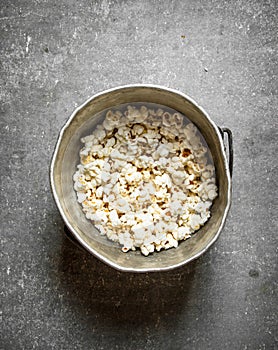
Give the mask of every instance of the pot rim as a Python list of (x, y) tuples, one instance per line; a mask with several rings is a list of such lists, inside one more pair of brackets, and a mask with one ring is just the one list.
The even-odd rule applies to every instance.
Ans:
[[(68, 228), (72, 233), (77, 242), (89, 252), (103, 262), (119, 271), (126, 272), (137, 272), (144, 273), (149, 272), (168, 271), (182, 266), (196, 259), (205, 253), (216, 241), (218, 239), (223, 228), (231, 205), (231, 175), (229, 169), (227, 157), (225, 152), (224, 143), (218, 127), (203, 108), (192, 98), (185, 94), (177, 90), (160, 85), (152, 84), (127, 84), (107, 89), (95, 94), (89, 98), (74, 110), (60, 131), (56, 142), (50, 166), (50, 182), (52, 193), (58, 209), (63, 220)], [(225, 173), (227, 177), (227, 182), (228, 186), (227, 193), (227, 204), (223, 214), (220, 226), (212, 240), (208, 243), (206, 247), (190, 258), (178, 263), (165, 267), (137, 268), (125, 267), (113, 262), (100, 254), (82, 239), (75, 229), (72, 226), (67, 218), (67, 216), (63, 209), (58, 195), (56, 189), (54, 175), (54, 170), (60, 146), (65, 132), (72, 122), (79, 111), (83, 109), (88, 104), (95, 99), (101, 96), (118, 90), (122, 90), (130, 88), (145, 88), (143, 87), (154, 89), (163, 90), (180, 96), (196, 106), (207, 119), (217, 135), (220, 142), (220, 149), (222, 157), (224, 161)]]

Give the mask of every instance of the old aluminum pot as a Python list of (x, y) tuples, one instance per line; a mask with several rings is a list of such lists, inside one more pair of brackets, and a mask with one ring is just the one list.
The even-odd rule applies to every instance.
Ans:
[[(107, 264), (119, 270), (134, 272), (144, 272), (169, 270), (183, 265), (202, 255), (217, 239), (223, 227), (230, 206), (231, 198), (232, 144), (232, 135), (229, 129), (219, 129), (205, 111), (189, 97), (177, 91), (164, 87), (152, 85), (128, 85), (107, 90), (95, 95), (74, 111), (60, 132), (51, 163), (50, 176), (51, 185), (55, 201), (66, 225), (65, 230), (68, 236), (76, 243)], [(86, 219), (80, 205), (77, 201), (72, 178), (79, 160), (79, 153), (81, 146), (80, 138), (88, 134), (99, 121), (94, 115), (104, 110), (122, 104), (136, 102), (154, 103), (164, 105), (176, 110), (185, 115), (197, 126), (205, 139), (211, 151), (216, 170), (216, 176), (219, 193), (211, 208), (211, 217), (205, 225), (189, 239), (180, 243), (178, 247), (154, 253), (145, 258), (139, 251), (123, 253), (118, 244), (111, 242), (105, 237), (99, 235), (97, 230), (90, 221)], [(226, 132), (229, 146), (229, 156), (227, 158), (224, 138)]]

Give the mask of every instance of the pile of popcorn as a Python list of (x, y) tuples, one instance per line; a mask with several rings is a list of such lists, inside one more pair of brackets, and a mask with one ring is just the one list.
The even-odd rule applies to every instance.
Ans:
[(170, 113), (160, 108), (156, 109), (150, 109), (144, 106), (139, 107), (129, 106), (122, 112), (109, 110), (102, 124), (97, 126), (92, 134), (81, 139), (85, 145), (80, 152), (80, 163), (73, 178), (78, 200), (81, 204), (87, 219), (91, 220), (102, 235), (106, 235), (110, 240), (121, 243), (123, 252), (134, 250), (138, 247), (145, 256), (152, 252), (179, 246), (177, 242), (187, 239), (209, 219), (212, 202), (217, 196), (217, 187), (215, 183), (215, 170), (213, 165), (208, 162), (208, 150), (201, 141), (199, 132), (195, 126), (178, 113)]

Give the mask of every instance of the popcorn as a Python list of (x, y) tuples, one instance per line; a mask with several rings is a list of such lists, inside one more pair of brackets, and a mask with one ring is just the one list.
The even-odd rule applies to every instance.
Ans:
[(116, 141), (114, 137), (112, 137), (108, 139), (106, 143), (105, 147), (113, 147), (116, 143)]
[(172, 178), (173, 182), (177, 185), (181, 185), (186, 177), (186, 175), (184, 171), (174, 171), (172, 174)]
[(81, 203), (87, 199), (87, 195), (85, 193), (81, 192), (77, 192), (77, 194), (78, 202)]
[(115, 205), (115, 207), (119, 213), (126, 213), (130, 211), (131, 209), (131, 207), (127, 200), (123, 198), (119, 198), (121, 199), (116, 200)]
[(111, 153), (110, 152), (110, 157), (113, 159), (124, 160), (126, 159), (126, 155), (125, 155), (121, 153), (120, 153), (118, 149), (113, 149)]
[(177, 233), (177, 240), (182, 240), (190, 237), (190, 232), (191, 234), (190, 228), (186, 226), (180, 226), (179, 228), (178, 226)]
[(174, 113), (172, 117), (172, 120), (175, 125), (177, 128), (181, 128), (183, 124), (183, 117), (182, 115), (178, 113)]
[(146, 246), (142, 245), (141, 248), (141, 253), (146, 256), (148, 256), (150, 252), (149, 251)]
[(177, 216), (177, 215), (181, 215), (183, 212), (182, 204), (179, 200), (175, 200), (170, 203), (169, 207), (171, 211), (172, 215)]
[(125, 214), (121, 216), (120, 220), (125, 224), (127, 225), (125, 226), (131, 226), (129, 227), (136, 225), (137, 223), (137, 221), (136, 221), (134, 213), (128, 212), (125, 213)]
[(115, 209), (111, 211), (110, 210), (109, 217), (110, 221), (113, 227), (116, 227), (121, 226), (121, 222), (118, 216), (118, 214), (116, 210)]
[(97, 198), (102, 198), (103, 194), (103, 187), (101, 186), (99, 186), (96, 190), (95, 194)]
[(166, 173), (164, 173), (164, 174), (160, 176), (158, 175), (153, 179), (155, 180), (153, 180), (155, 184), (159, 187), (165, 188), (166, 187), (171, 188), (172, 184), (172, 182), (169, 175)]
[(154, 152), (154, 157), (155, 159), (159, 159), (161, 157), (167, 157), (169, 154), (169, 147), (168, 149), (167, 144), (160, 144), (157, 149), (155, 153)]
[(93, 221), (97, 224), (102, 224), (100, 223), (106, 224), (108, 220), (108, 219), (105, 212), (100, 210), (97, 210), (94, 214), (90, 213), (87, 213), (86, 216), (89, 219)]
[(99, 224), (100, 225), (95, 225), (95, 226), (99, 231), (101, 235), (106, 235), (106, 232), (103, 226)]
[(135, 182), (136, 183), (140, 182), (142, 179), (142, 174), (136, 170), (138, 169), (134, 167), (133, 167), (125, 174), (125, 178), (127, 182), (127, 183), (131, 184)]
[(119, 123), (121, 117), (121, 113), (118, 112), (114, 113), (110, 110), (109, 110), (106, 115), (106, 121), (112, 126), (116, 127)]
[(144, 129), (143, 125), (137, 124), (136, 123), (133, 127), (131, 132), (133, 136), (137, 135), (141, 135), (143, 133)]
[(167, 245), (169, 245), (169, 249), (171, 247), (177, 247), (178, 245), (178, 241), (174, 238), (172, 234), (167, 234), (167, 236), (166, 237), (168, 242)]
[(111, 176), (110, 173), (103, 171), (101, 173), (101, 178), (102, 182), (107, 183)]
[(80, 158), (81, 164), (77, 165), (77, 170), (73, 176), (74, 188), (77, 193), (77, 200), (81, 205), (87, 219), (92, 221), (101, 235), (106, 235), (108, 239), (121, 244), (123, 253), (139, 248), (142, 254), (146, 256), (156, 251), (177, 247), (180, 241), (187, 239), (209, 219), (212, 202), (217, 196), (217, 190), (214, 167), (208, 159), (208, 151), (206, 146), (202, 143), (196, 126), (179, 113), (166, 111), (161, 108), (155, 110), (142, 106), (138, 108), (130, 104), (124, 112), (108, 110), (102, 124), (97, 126), (91, 135), (85, 136), (80, 140), (85, 145), (80, 151)]
[(198, 230), (200, 227), (200, 216), (197, 214), (192, 214), (189, 218), (189, 219), (188, 223), (190, 227), (194, 230)]

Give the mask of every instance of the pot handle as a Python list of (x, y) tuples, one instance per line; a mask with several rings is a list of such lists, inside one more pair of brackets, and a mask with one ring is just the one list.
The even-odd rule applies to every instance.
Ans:
[(221, 134), (224, 144), (224, 146), (225, 152), (227, 148), (225, 142), (225, 134), (227, 134), (228, 146), (228, 159), (230, 176), (232, 177), (233, 169), (233, 137), (232, 133), (230, 129), (225, 127), (221, 128), (219, 126), (219, 130)]

